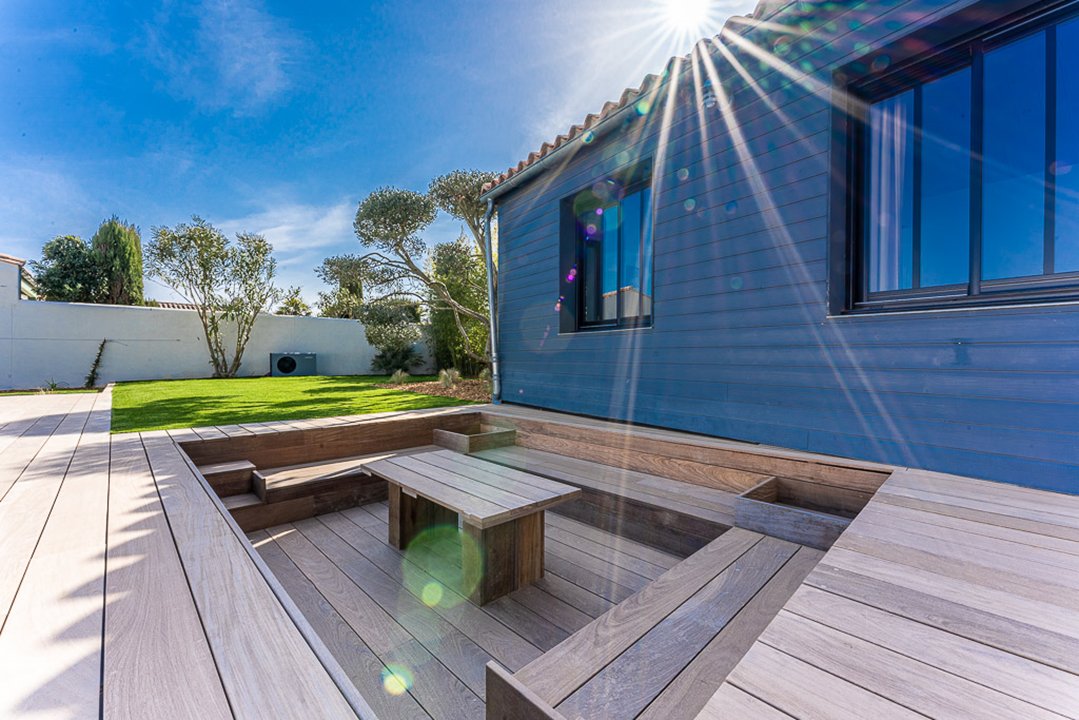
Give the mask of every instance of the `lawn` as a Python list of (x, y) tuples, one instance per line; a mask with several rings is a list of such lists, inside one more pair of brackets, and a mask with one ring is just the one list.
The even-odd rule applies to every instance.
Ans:
[(461, 405), (469, 403), (454, 398), (433, 396), (375, 387), (389, 379), (383, 376), (350, 376), (318, 377), (273, 377), (226, 379), (152, 381), (116, 384), (113, 394), (112, 432), (124, 432), (234, 424), (250, 422), (327, 417)]

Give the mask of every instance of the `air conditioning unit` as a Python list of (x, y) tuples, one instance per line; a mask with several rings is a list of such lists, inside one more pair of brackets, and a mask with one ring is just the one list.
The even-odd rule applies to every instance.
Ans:
[(315, 353), (270, 353), (271, 376), (308, 376), (317, 375), (317, 357)]

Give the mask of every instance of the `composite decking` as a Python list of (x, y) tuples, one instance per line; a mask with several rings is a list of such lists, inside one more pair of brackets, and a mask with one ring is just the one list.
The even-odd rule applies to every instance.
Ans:
[[(643, 588), (679, 562), (681, 558), (548, 512), (545, 539), (547, 574), (534, 584), (480, 607), (470, 603), (461, 590), (460, 548), (452, 536), (427, 547), (399, 551), (387, 542), (387, 503), (381, 502), (248, 534), (254, 545), (307, 616), (380, 717), (484, 718), (485, 664), (493, 659), (515, 672), (617, 604)], [(387, 693), (382, 672), (385, 667), (399, 669), (410, 682), (407, 693)]]
[[(466, 603), (433, 608), (422, 602), (432, 580), (453, 581), (453, 551), (435, 544), (426, 555), (402, 556), (385, 544), (383, 505), (365, 506), (255, 533), (255, 551), (180, 451), (177, 441), (293, 432), (360, 422), (354, 417), (109, 436), (110, 395), (0, 396), (0, 717), (354, 717), (371, 700), (382, 718), (475, 715), (485, 691), (475, 672), (481, 661), (492, 657), (510, 670), (526, 665), (587, 621), (627, 598), (678, 558), (556, 515), (549, 518), (548, 578), (482, 610)], [(708, 718), (1079, 717), (1079, 498), (921, 471), (899, 470), (880, 488), (733, 671), (703, 713)], [(797, 454), (662, 431), (625, 431), (630, 452), (660, 436), (783, 460)], [(536, 417), (522, 408), (484, 408), (484, 412)], [(415, 679), (441, 677), (437, 692)], [(573, 421), (598, 428), (603, 421)]]
[(711, 700), (703, 717), (968, 718), (1079, 718), (1079, 498), (917, 470), (896, 471), (813, 570)]
[(0, 718), (233, 718), (302, 717), (354, 718), (367, 707), (313, 634), (296, 620), (258, 566), (245, 539), (166, 433), (110, 435), (111, 391), (103, 393), (0, 398)]

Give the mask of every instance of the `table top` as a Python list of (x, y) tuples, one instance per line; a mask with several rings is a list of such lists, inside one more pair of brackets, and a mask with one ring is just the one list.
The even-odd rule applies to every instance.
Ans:
[(534, 513), (579, 497), (582, 493), (579, 488), (526, 472), (505, 467), (477, 458), (447, 450), (438, 450), (376, 461), (362, 465), (366, 471), (399, 486), (407, 494), (424, 498), (458, 513), (466, 523), (481, 528), (487, 528)]

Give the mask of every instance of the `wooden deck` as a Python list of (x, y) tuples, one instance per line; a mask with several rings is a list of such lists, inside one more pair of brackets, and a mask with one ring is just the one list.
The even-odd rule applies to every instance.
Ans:
[[(453, 550), (444, 540), (404, 557), (386, 544), (385, 506), (370, 505), (254, 533), (255, 550), (177, 445), (184, 441), (281, 437), (279, 455), (302, 454), (297, 432), (347, 427), (373, 419), (349, 417), (110, 436), (110, 394), (0, 397), (0, 717), (188, 717), (284, 718), (299, 717), (482, 717), (484, 662), (493, 659), (515, 672), (660, 575), (681, 558), (557, 515), (547, 518), (547, 578), (486, 607), (431, 603), (435, 580), (452, 588), (458, 571)], [(547, 436), (539, 428), (560, 416), (526, 409), (476, 406), (486, 417), (513, 420), (520, 447), (595, 460), (716, 489), (739, 491), (763, 473), (801, 480), (842, 478), (841, 491), (872, 497), (729, 676), (701, 715), (707, 718), (1079, 717), (1079, 498), (921, 471), (897, 470), (877, 491), (874, 478), (893, 469), (659, 430), (634, 429), (575, 417)], [(619, 427), (621, 444), (602, 435)], [(718, 475), (708, 463), (731, 468)]]
[[(682, 559), (548, 512), (546, 538), (547, 575), (534, 584), (480, 607), (469, 602), (461, 588), (460, 550), (451, 534), (401, 553), (387, 542), (387, 503), (378, 503), (249, 534), (255, 546), (381, 717), (484, 718), (485, 664), (493, 659), (515, 672), (645, 586)], [(400, 668), (409, 680), (409, 691), (396, 695), (387, 693), (383, 677), (383, 667)]]
[(368, 708), (312, 631), (267, 580), (249, 546), (203, 480), (195, 475), (174, 442), (164, 432), (110, 436), (111, 392), (104, 393), (0, 398), (0, 675), (0, 717), (69, 718), (233, 718), (304, 717), (354, 718)]
[(1042, 718), (1079, 717), (1079, 498), (923, 471), (901, 470), (893, 474), (817, 566), (711, 700), (704, 717), (783, 718)]

